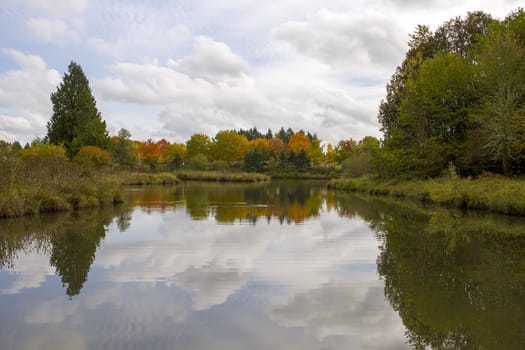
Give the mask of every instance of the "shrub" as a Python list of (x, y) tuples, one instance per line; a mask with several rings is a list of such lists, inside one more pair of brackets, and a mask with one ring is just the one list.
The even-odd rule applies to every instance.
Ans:
[(98, 147), (94, 146), (83, 146), (79, 151), (73, 160), (82, 166), (88, 168), (99, 168), (110, 165), (112, 159), (110, 153)]

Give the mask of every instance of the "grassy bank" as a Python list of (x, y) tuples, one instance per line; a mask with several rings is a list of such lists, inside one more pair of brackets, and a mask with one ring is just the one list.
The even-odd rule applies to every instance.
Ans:
[(33, 176), (19, 179), (0, 189), (0, 217), (15, 217), (27, 215), (34, 215), (42, 213), (74, 210), (82, 208), (89, 208), (109, 206), (122, 202), (121, 191), (123, 185), (177, 184), (181, 181), (172, 173), (144, 173), (132, 172), (112, 173), (102, 170), (92, 170), (87, 172), (78, 168), (74, 164), (64, 163), (52, 177), (44, 168), (33, 172)]
[(177, 172), (177, 176), (180, 180), (187, 181), (205, 181), (228, 182), (256, 182), (269, 181), (270, 177), (266, 175), (257, 173), (249, 173), (223, 172), (201, 171), (181, 171)]
[(166, 172), (154, 173), (130, 172), (122, 172), (112, 176), (116, 177), (116, 180), (123, 185), (171, 185), (178, 184), (180, 181), (178, 177), (173, 173)]
[(367, 177), (331, 180), (328, 184), (329, 188), (357, 192), (363, 192), (371, 194), (391, 196), (401, 198), (407, 198), (424, 202), (459, 208), (487, 210), (493, 212), (514, 215), (525, 215), (525, 179), (514, 179), (497, 176), (484, 176), (477, 179), (460, 178), (452, 174), (435, 179), (406, 181), (380, 181)]
[(309, 173), (297, 172), (286, 172), (282, 173), (270, 173), (269, 176), (273, 179), (294, 179), (315, 180), (327, 180), (332, 178), (336, 175), (330, 174)]
[(53, 212), (73, 210), (83, 208), (91, 208), (111, 205), (122, 202), (120, 187), (120, 183), (112, 177), (97, 177), (92, 178), (84, 177), (77, 177), (74, 182), (52, 182), (35, 186), (25, 186), (21, 185), (1, 190), (0, 199), (0, 217), (14, 217), (28, 215), (34, 215), (47, 212)]

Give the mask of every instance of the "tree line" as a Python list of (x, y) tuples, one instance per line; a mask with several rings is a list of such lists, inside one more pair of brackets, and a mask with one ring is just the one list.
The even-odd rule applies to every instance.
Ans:
[(383, 134), (382, 146), (375, 159), (375, 171), (383, 177), (434, 177), (440, 175), (449, 165), (453, 165), (462, 176), (475, 176), (487, 171), (508, 175), (525, 173), (525, 121), (524, 117), (525, 89), (525, 12), (520, 7), (502, 20), (493, 19), (490, 15), (482, 12), (470, 12), (464, 18), (456, 17), (446, 22), (433, 32), (426, 26), (419, 25), (412, 35), (405, 58), (392, 77), (386, 88), (387, 93), (379, 108), (379, 120)]
[(29, 154), (37, 156), (51, 153), (64, 154), (70, 159), (86, 167), (110, 167), (154, 171), (187, 168), (202, 170), (244, 170), (250, 172), (298, 172), (336, 169), (347, 158), (371, 147), (379, 147), (379, 141), (370, 137), (358, 142), (351, 139), (340, 141), (335, 147), (329, 144), (325, 149), (317, 135), (308, 131), (281, 128), (275, 133), (270, 129), (263, 133), (255, 127), (245, 130), (221, 130), (213, 137), (200, 133), (195, 133), (184, 143), (171, 142), (165, 139), (133, 140), (130, 132), (125, 129), (120, 129), (116, 135), (109, 135), (106, 125), (98, 109), (87, 79), (81, 67), (76, 62), (71, 62), (57, 90), (51, 94), (53, 113), (47, 125), (47, 135), (42, 139), (37, 139), (23, 147), (17, 141), (10, 143), (0, 140), (0, 153), (13, 156)]

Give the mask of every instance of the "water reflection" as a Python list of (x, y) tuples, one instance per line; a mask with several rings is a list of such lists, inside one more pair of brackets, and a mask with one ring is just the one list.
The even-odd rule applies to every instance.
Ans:
[(380, 254), (377, 261), (379, 274), (385, 280), (385, 296), (401, 317), (407, 330), (407, 341), (413, 349), (521, 349), (525, 343), (523, 328), (525, 317), (525, 219), (517, 217), (494, 215), (481, 212), (466, 212), (436, 208), (425, 209), (414, 205), (375, 199), (362, 200), (341, 196), (337, 202), (345, 208), (345, 215), (353, 216), (357, 213), (366, 220), (382, 242)]
[(322, 182), (275, 182), (271, 184), (188, 184), (176, 187), (155, 187), (128, 190), (129, 206), (112, 211), (102, 210), (3, 221), (0, 231), (0, 348), (81, 349), (140, 348), (180, 349), (404, 349), (408, 348), (465, 349), (520, 348), (525, 341), (522, 330), (525, 300), (525, 223), (522, 219), (420, 207), (326, 191)]
[(324, 182), (316, 181), (275, 181), (269, 184), (261, 183), (257, 184), (231, 183), (186, 183), (173, 189), (172, 193), (167, 193), (157, 186), (146, 190), (130, 190), (131, 203), (149, 210), (156, 208), (163, 210), (170, 208), (184, 208), (193, 220), (203, 220), (213, 217), (220, 223), (233, 223), (237, 221), (249, 222), (254, 224), (260, 219), (270, 220), (276, 219), (281, 223), (301, 223), (308, 218), (319, 216), (326, 194)]
[(385, 282), (385, 293), (392, 306), (398, 311), (407, 329), (408, 340), (414, 349), (422, 349), (429, 347), (436, 349), (520, 349), (525, 343), (523, 328), (525, 320), (525, 226), (523, 219), (482, 214), (450, 212), (438, 209), (430, 214), (417, 217), (397, 213), (386, 220), (375, 221), (376, 226), (386, 235), (378, 261), (378, 269)]
[[(1, 221), (4, 225), (0, 231), (0, 267), (15, 269), (16, 265), (22, 265), (17, 282), (7, 289), (2, 289), (2, 294), (16, 293), (27, 287), (38, 287), (45, 278), (41, 275), (53, 273), (48, 266), (53, 267), (59, 276), (68, 296), (72, 297), (79, 294), (87, 278), (90, 267), (95, 257), (95, 252), (106, 233), (106, 226), (110, 223), (117, 212), (113, 210), (87, 210), (63, 215), (51, 215)], [(47, 265), (43, 256), (49, 256)]]

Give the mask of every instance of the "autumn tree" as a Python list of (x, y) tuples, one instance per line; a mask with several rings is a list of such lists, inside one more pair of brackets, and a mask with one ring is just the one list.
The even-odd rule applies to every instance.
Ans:
[(78, 152), (73, 159), (77, 163), (81, 165), (86, 168), (99, 168), (104, 167), (110, 165), (112, 160), (111, 155), (109, 152), (95, 146), (83, 146)]
[(187, 158), (191, 160), (193, 158), (198, 155), (201, 155), (207, 158), (209, 157), (212, 144), (210, 139), (207, 135), (196, 133), (198, 134), (193, 134), (190, 138), (186, 143), (186, 150)]
[(92, 94), (88, 81), (80, 65), (72, 61), (68, 67), (68, 73), (65, 73), (62, 81), (55, 92), (51, 94), (51, 100), (53, 107), (53, 113), (51, 118), (47, 124), (47, 140), (52, 144), (63, 144), (67, 151), (68, 156), (71, 158), (76, 154), (81, 147), (91, 145), (103, 148), (107, 148), (108, 144), (108, 135), (105, 122), (102, 120), (101, 115), (97, 108), (95, 99)]
[(278, 157), (283, 150), (285, 149), (285, 145), (284, 141), (280, 138), (275, 137), (270, 139), (269, 139), (268, 143), (269, 151), (274, 157)]
[(335, 155), (334, 156), (335, 161), (340, 164), (341, 163), (346, 159), (357, 152), (357, 143), (356, 141), (352, 139), (347, 139), (349, 140), (340, 140), (336, 146), (334, 150)]
[(148, 139), (147, 141), (140, 144), (138, 148), (137, 152), (142, 162), (149, 166), (150, 170), (156, 170), (156, 164), (160, 158), (161, 152), (161, 144), (157, 143), (152, 139)]
[(257, 139), (250, 141), (250, 146), (249, 146), (251, 150), (257, 150), (261, 152), (264, 152), (269, 153), (270, 147), (270, 142), (268, 139), (264, 138), (257, 138)]
[(336, 163), (335, 162), (335, 152), (333, 147), (332, 144), (328, 144), (325, 156), (326, 164), (331, 167), (334, 167)]
[(174, 143), (166, 146), (161, 156), (163, 160), (163, 162), (167, 164), (168, 169), (173, 170), (180, 168), (183, 164), (183, 161), (186, 157), (186, 145), (182, 144)]
[(305, 150), (309, 148), (310, 144), (310, 139), (304, 134), (305, 133), (300, 131), (290, 136), (288, 143), (288, 149), (293, 152), (298, 154), (301, 150)]
[(212, 150), (213, 160), (219, 160), (229, 162), (242, 161), (245, 155), (249, 149), (249, 142), (245, 135), (240, 135), (234, 131), (230, 130), (228, 131), (219, 131), (216, 135), (213, 141)]
[(310, 144), (306, 150), (308, 157), (311, 161), (313, 167), (318, 167), (324, 162), (325, 158), (321, 144), (321, 141), (315, 137), (311, 139), (311, 143)]

